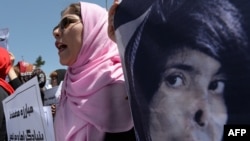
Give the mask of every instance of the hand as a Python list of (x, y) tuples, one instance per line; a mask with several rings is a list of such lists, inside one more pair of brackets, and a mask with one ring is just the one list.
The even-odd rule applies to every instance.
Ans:
[(52, 104), (51, 107), (53, 118), (55, 116), (56, 112), (56, 105), (54, 104)]
[(18, 76), (15, 71), (14, 68), (14, 66), (11, 66), (8, 73), (9, 80), (12, 80), (18, 77)]
[(108, 34), (109, 38), (115, 42), (116, 42), (115, 34), (114, 25), (114, 18), (115, 12), (120, 2), (118, 1), (120, 0), (114, 0), (114, 2), (110, 9), (109, 9), (108, 24)]
[(11, 64), (11, 68), (9, 70), (8, 74), (9, 80), (12, 80), (18, 77), (18, 76), (15, 71), (14, 66), (15, 68), (14, 64), (15, 60), (15, 55), (14, 57), (13, 53), (9, 52), (10, 60)]
[(14, 57), (13, 53), (9, 52), (10, 58), (12, 64), (11, 64), (13, 67), (15, 60), (15, 55)]

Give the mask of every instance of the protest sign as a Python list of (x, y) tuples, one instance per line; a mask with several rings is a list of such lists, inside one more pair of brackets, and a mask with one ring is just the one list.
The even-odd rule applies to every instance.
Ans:
[(45, 122), (47, 126), (48, 136), (49, 141), (54, 141), (55, 137), (53, 123), (53, 118), (51, 108), (51, 106), (43, 106), (43, 108), (45, 116)]
[(6, 48), (8, 51), (9, 48), (8, 43), (9, 33), (9, 29), (7, 28), (4, 28), (0, 29), (0, 46)]
[[(48, 116), (52, 112), (49, 113), (47, 109), (45, 113), (44, 111), (41, 98), (40, 90), (38, 82), (37, 77), (35, 77), (30, 80), (22, 85), (11, 95), (2, 101), (6, 120), (7, 132), (9, 141), (20, 140), (29, 140), (36, 141), (34, 140), (45, 141), (54, 141), (54, 137), (53, 132), (51, 133), (53, 126), (47, 124), (53, 124), (47, 121), (52, 121), (52, 115)], [(45, 115), (46, 112), (46, 117)]]
[(44, 91), (44, 105), (47, 106), (54, 104), (57, 104), (59, 100), (59, 97), (61, 93), (61, 89), (63, 81), (62, 80), (59, 86), (55, 86), (51, 88)]

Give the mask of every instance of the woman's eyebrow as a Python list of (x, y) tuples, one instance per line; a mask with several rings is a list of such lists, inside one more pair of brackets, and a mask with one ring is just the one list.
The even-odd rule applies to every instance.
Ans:
[(191, 66), (186, 64), (180, 63), (174, 63), (176, 64), (171, 64), (166, 67), (169, 68), (174, 68), (183, 70), (188, 71), (194, 71), (194, 68)]
[(188, 72), (197, 73), (197, 74), (200, 73), (196, 70), (195, 69), (195, 68), (190, 65), (181, 63), (175, 63), (173, 64), (167, 65), (166, 69), (174, 68), (177, 69), (183, 70)]
[(215, 74), (216, 75), (226, 75), (225, 71), (221, 66)]

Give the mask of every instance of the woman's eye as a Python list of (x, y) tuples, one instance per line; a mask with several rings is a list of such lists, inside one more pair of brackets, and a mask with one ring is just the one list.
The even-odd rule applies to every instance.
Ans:
[(64, 29), (67, 28), (70, 23), (70, 22), (69, 18), (65, 17), (66, 18), (62, 19), (59, 25), (60, 29)]
[(225, 82), (221, 80), (219, 80), (211, 82), (209, 86), (209, 90), (211, 90), (215, 92), (213, 93), (219, 94), (223, 94), (225, 85)]
[(72, 23), (74, 23), (78, 21), (78, 19), (70, 17), (66, 17), (64, 18), (63, 18), (59, 24), (59, 28), (62, 30), (66, 28)]
[(180, 75), (169, 75), (171, 76), (167, 76), (165, 79), (165, 81), (169, 87), (170, 86), (176, 88), (180, 86), (184, 85), (184, 81), (182, 76)]

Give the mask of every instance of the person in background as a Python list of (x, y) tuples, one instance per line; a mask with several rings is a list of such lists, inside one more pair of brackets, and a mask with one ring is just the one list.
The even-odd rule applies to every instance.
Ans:
[(60, 85), (60, 84), (64, 79), (66, 71), (66, 69), (56, 69), (58, 70), (53, 70), (55, 71), (51, 72), (50, 77), (50, 83), (52, 87)]
[[(59, 86), (61, 82), (63, 82), (65, 76), (66, 70), (67, 69), (58, 69), (54, 70), (52, 73), (51, 71), (50, 78), (50, 83), (52, 87)], [(52, 104), (51, 107), (53, 117), (55, 116), (56, 110), (56, 104)]]
[[(15, 89), (17, 88), (22, 84), (20, 80), (18, 79), (17, 74), (16, 74), (12, 65), (12, 62), (14, 62), (14, 55), (6, 50), (5, 48), (1, 47), (0, 48), (0, 88), (0, 102), (1, 100), (0, 107), (0, 140), (3, 141), (7, 140), (7, 132), (5, 119), (2, 101), (7, 97), (12, 94), (13, 94)], [(8, 79), (9, 83), (6, 81), (7, 77), (8, 75)]]
[(37, 68), (37, 67), (27, 62), (23, 61), (19, 61), (14, 67), (15, 72), (20, 80), (21, 80), (22, 83), (24, 83), (28, 81), (34, 77), (37, 77), (39, 86), (40, 88), (40, 90), (42, 102), (44, 102), (44, 89), (46, 82), (46, 75), (42, 69), (41, 68)]
[[(105, 9), (95, 4), (84, 2), (77, 2), (69, 5), (66, 9), (61, 12), (61, 20), (58, 25), (54, 28), (53, 33), (55, 40), (55, 45), (58, 50), (58, 54), (62, 65), (68, 66), (62, 88), (60, 100), (57, 109), (54, 124), (56, 140), (61, 141), (104, 141), (107, 133), (114, 133), (116, 138), (116, 133), (123, 133), (132, 129), (133, 125), (127, 94), (125, 87), (124, 78), (120, 58), (116, 44), (111, 40), (109, 38), (107, 34), (108, 21), (108, 14)], [(127, 136), (119, 136), (119, 138), (115, 139), (120, 141), (125, 140)]]

